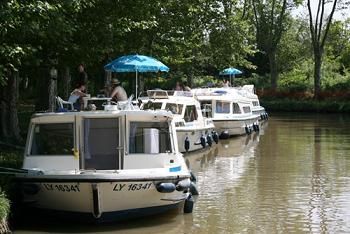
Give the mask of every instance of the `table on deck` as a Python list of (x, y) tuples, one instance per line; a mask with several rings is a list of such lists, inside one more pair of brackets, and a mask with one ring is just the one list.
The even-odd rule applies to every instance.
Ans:
[(98, 108), (98, 106), (96, 106), (98, 110), (99, 109), (103, 109), (103, 108), (102, 104), (105, 103), (108, 105), (110, 105), (111, 101), (112, 98), (108, 97), (83, 97), (84, 107), (85, 110), (88, 106), (89, 102), (91, 103), (102, 102), (101, 104), (101, 108)]

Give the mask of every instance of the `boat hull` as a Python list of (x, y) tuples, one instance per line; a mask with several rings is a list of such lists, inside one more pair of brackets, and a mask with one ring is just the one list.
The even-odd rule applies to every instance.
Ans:
[[(254, 131), (254, 127), (253, 126), (254, 124), (258, 124), (258, 115), (256, 118), (244, 119), (241, 120), (237, 119), (233, 119), (219, 120), (213, 119), (216, 129), (219, 135), (224, 136), (222, 135), (232, 136), (239, 135), (243, 135), (248, 133)], [(248, 129), (249, 132), (247, 132), (247, 127)]]
[(268, 119), (268, 115), (265, 109), (266, 108), (260, 107), (256, 107), (252, 109), (252, 113), (259, 116), (259, 121), (264, 121)]
[[(199, 150), (201, 149), (210, 147), (207, 140), (209, 134), (210, 136), (213, 144), (212, 136), (211, 135), (214, 130), (215, 130), (214, 127), (207, 127), (209, 128), (186, 130), (187, 129), (178, 130), (177, 128), (176, 134), (177, 132), (178, 147), (180, 152), (189, 152)], [(189, 141), (189, 148), (190, 149), (186, 150), (185, 143), (186, 137)], [(201, 143), (201, 139), (202, 135), (205, 139), (205, 141), (204, 148)]]
[(110, 181), (82, 181), (53, 180), (38, 180), (30, 181), (30, 177), (25, 180), (18, 180), (23, 198), (22, 201), (26, 207), (34, 208), (41, 211), (49, 211), (57, 215), (70, 216), (75, 216), (83, 221), (102, 222), (108, 222), (144, 216), (163, 212), (179, 206), (187, 198), (187, 193), (183, 191), (161, 192), (157, 190), (157, 185), (161, 183), (176, 183), (175, 181), (163, 180), (158, 180)]

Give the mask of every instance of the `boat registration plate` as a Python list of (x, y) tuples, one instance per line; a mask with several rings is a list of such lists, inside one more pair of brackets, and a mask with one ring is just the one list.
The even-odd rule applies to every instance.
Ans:
[(80, 192), (80, 189), (78, 184), (51, 184), (46, 183), (42, 184), (45, 189), (49, 191), (53, 191), (68, 192)]
[(118, 183), (114, 185), (113, 191), (131, 191), (146, 190), (150, 189), (153, 183), (139, 183), (121, 184)]

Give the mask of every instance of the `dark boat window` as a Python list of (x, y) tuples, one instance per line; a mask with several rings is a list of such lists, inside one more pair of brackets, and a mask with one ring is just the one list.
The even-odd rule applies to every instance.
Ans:
[(240, 108), (238, 104), (239, 103), (233, 103), (233, 113), (236, 114), (240, 114), (241, 112)]
[(30, 155), (44, 155), (42, 156), (51, 155), (73, 155), (74, 141), (74, 136), (73, 123), (51, 123), (49, 124), (38, 124), (34, 125), (34, 130), (33, 135)]
[(245, 106), (243, 107), (244, 113), (250, 113), (251, 111), (250, 107), (249, 106)]
[(84, 149), (85, 169), (109, 170), (116, 169), (120, 169), (121, 165), (119, 165), (119, 150), (121, 146), (119, 143), (120, 139), (119, 132), (120, 127), (119, 124), (119, 118), (84, 118)]
[(183, 106), (182, 104), (170, 103), (166, 103), (165, 110), (169, 110), (170, 111), (174, 114), (176, 114), (181, 115), (182, 113)]
[(193, 105), (189, 105), (191, 106), (186, 106), (184, 117), (185, 122), (193, 122), (193, 121), (198, 119), (198, 115), (196, 109), (197, 108)]
[(203, 116), (209, 118), (213, 117), (212, 116), (212, 106), (211, 101), (201, 101), (200, 103)]
[(162, 103), (160, 102), (152, 102), (150, 101), (144, 104), (142, 109), (145, 110), (160, 110), (162, 106)]
[(259, 102), (257, 101), (253, 101), (252, 104), (253, 102), (253, 106), (259, 106)]
[(171, 151), (171, 143), (170, 138), (169, 127), (167, 122), (130, 122), (129, 148), (129, 153), (147, 153), (151, 154), (156, 153), (165, 153)]
[(230, 113), (230, 104), (229, 102), (217, 101), (216, 104), (216, 113)]

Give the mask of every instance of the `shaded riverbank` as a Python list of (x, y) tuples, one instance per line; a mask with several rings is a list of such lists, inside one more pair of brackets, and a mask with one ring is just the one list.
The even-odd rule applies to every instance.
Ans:
[(322, 100), (318, 101), (310, 99), (305, 100), (287, 99), (272, 99), (264, 99), (260, 100), (262, 107), (263, 105), (268, 112), (305, 112), (316, 113), (314, 112), (321, 113), (350, 113), (350, 101), (338, 100)]

